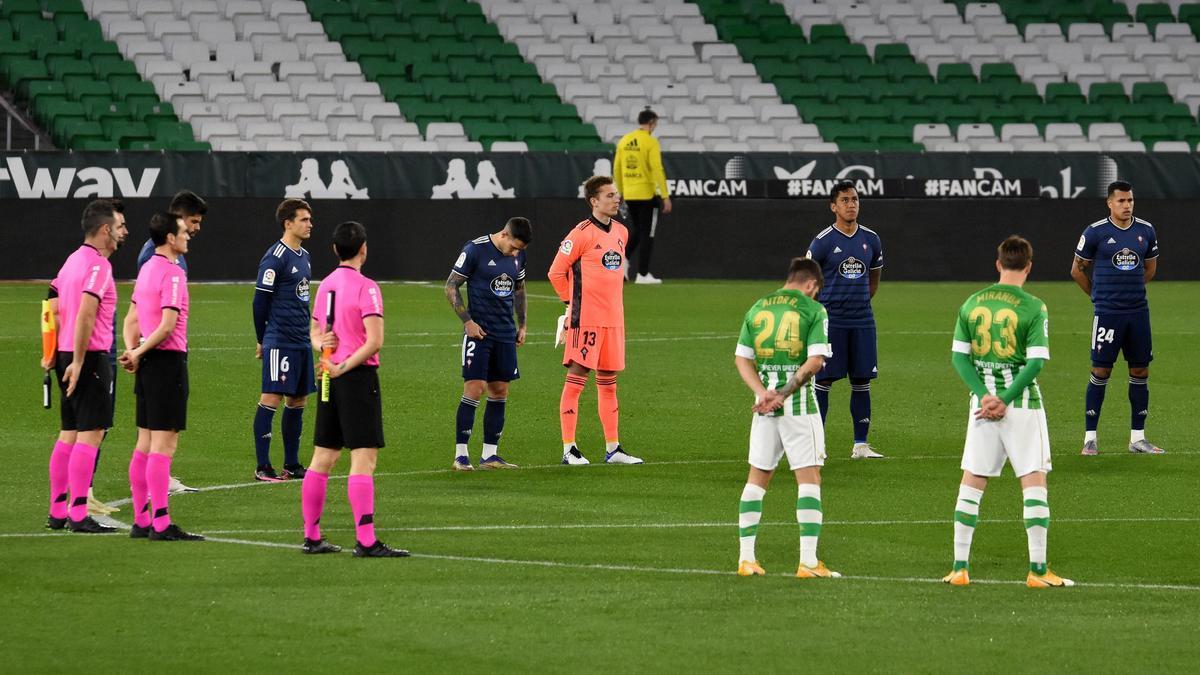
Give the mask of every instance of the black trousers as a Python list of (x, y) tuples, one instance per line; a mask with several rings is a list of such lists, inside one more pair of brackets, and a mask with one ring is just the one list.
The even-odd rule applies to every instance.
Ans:
[[(629, 212), (629, 221), (630, 239), (626, 248), (626, 254), (630, 262), (631, 269), (642, 275), (649, 274), (656, 226), (661, 206), (661, 199), (657, 196), (650, 200), (626, 200)], [(635, 253), (640, 254), (635, 259)]]

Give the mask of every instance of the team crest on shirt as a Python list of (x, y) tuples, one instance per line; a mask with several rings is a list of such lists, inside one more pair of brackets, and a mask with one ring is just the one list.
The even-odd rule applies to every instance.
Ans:
[(605, 268), (609, 270), (619, 270), (622, 265), (622, 254), (615, 250), (609, 250), (602, 255), (602, 263)]
[(1122, 271), (1129, 271), (1135, 269), (1141, 260), (1137, 253), (1126, 247), (1116, 252), (1113, 256), (1112, 260), (1113, 266)]
[(865, 263), (852, 256), (845, 259), (839, 266), (839, 273), (844, 277), (848, 279), (856, 279), (861, 277), (865, 274), (866, 268)]
[(310, 298), (310, 287), (308, 279), (301, 279), (296, 286), (296, 295), (303, 302), (308, 303)]
[(493, 278), (490, 285), (493, 292), (496, 296), (502, 298), (511, 296), (514, 290), (515, 282), (507, 273), (502, 273), (500, 276)]

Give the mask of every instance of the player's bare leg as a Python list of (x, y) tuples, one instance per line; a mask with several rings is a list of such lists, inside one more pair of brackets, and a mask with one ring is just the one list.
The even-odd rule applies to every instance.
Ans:
[(1129, 386), (1128, 395), (1131, 407), (1131, 430), (1129, 452), (1140, 454), (1164, 454), (1164, 450), (1145, 439), (1145, 425), (1148, 414), (1149, 402), (1148, 380), (1149, 374), (1148, 367), (1135, 368), (1131, 366), (1129, 370)]

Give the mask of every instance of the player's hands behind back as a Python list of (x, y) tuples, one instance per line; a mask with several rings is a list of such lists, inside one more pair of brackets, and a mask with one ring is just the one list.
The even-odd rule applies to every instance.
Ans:
[(980, 401), (980, 407), (975, 414), (975, 419), (980, 420), (980, 419), (993, 421), (997, 421), (1003, 419), (1006, 413), (1007, 405), (998, 397), (992, 394), (986, 394)]

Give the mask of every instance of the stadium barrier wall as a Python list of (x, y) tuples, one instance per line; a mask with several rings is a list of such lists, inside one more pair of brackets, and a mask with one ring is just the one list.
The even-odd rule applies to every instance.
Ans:
[[(579, 195), (581, 183), (592, 174), (612, 174), (611, 156), (592, 153), (284, 153), (27, 152), (0, 154), (0, 199), (38, 200), (96, 196), (167, 197), (184, 187), (208, 198), (284, 197), (351, 199), (421, 199), (568, 198)], [(1132, 181), (1139, 198), (1200, 198), (1200, 155), (1193, 153), (815, 153), (666, 153), (663, 162), (673, 193), (699, 198), (822, 198), (838, 178), (855, 179), (862, 195), (877, 198), (1013, 197), (1084, 198), (1103, 196), (1108, 183), (1121, 177)]]
[[(932, 200), (864, 198), (860, 222), (880, 233), (884, 246), (886, 280), (986, 280), (994, 277), (995, 246), (1010, 233), (1021, 233), (1035, 246), (1033, 280), (1068, 280), (1073, 251), (1085, 226), (1108, 215), (1102, 198), (1073, 201), (1048, 199)], [(321, 277), (336, 265), (329, 241), (335, 224), (355, 219), (369, 226), (368, 274), (378, 279), (443, 281), (464, 242), (497, 229), (511, 216), (527, 216), (534, 223), (534, 241), (528, 249), (529, 279), (543, 280), (562, 236), (589, 213), (581, 199), (425, 200), (314, 200), (314, 232), (306, 247), (313, 255), (314, 276)], [(792, 256), (804, 255), (812, 238), (832, 221), (827, 199), (696, 199), (679, 197), (672, 215), (659, 217), (652, 271), (664, 279), (781, 279)], [(213, 198), (199, 237), (192, 241), (188, 261), (193, 281), (249, 280), (254, 277), (260, 258), (281, 232), (273, 214), (280, 198), (234, 199)], [(2, 200), (4, 240), (9, 250), (0, 279), (49, 279), (81, 240), (79, 217), (88, 199)], [(1185, 264), (1179, 252), (1200, 247), (1200, 229), (1193, 220), (1200, 200), (1139, 200), (1135, 214), (1155, 224), (1164, 250), (1157, 278), (1165, 280), (1200, 279), (1200, 266)], [(146, 239), (150, 213), (166, 206), (165, 198), (126, 200), (130, 237), (113, 258), (117, 278), (133, 279), (137, 252)]]

